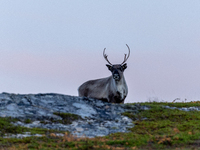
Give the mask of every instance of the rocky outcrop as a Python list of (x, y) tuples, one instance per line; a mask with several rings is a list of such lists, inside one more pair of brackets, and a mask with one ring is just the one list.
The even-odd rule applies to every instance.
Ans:
[[(0, 96), (0, 117), (12, 117), (20, 119), (13, 124), (32, 128), (34, 127), (52, 129), (60, 130), (65, 131), (69, 131), (73, 134), (79, 136), (77, 137), (83, 136), (92, 137), (109, 135), (107, 134), (118, 132), (128, 132), (128, 128), (135, 126), (132, 122), (132, 120), (127, 117), (122, 115), (123, 112), (131, 111), (133, 113), (138, 113), (139, 110), (144, 109), (148, 109), (144, 106), (137, 105), (117, 104), (112, 104), (89, 98), (85, 98), (65, 95), (57, 94), (49, 93), (51, 94), (28, 94), (24, 95), (16, 94), (2, 93)], [(66, 113), (75, 114), (81, 116), (69, 123), (64, 123), (61, 121), (65, 118), (58, 114)], [(29, 122), (24, 123), (28, 118)]]

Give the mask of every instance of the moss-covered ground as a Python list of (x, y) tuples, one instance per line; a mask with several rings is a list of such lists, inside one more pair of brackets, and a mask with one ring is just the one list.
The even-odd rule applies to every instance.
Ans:
[(44, 149), (42, 150), (51, 149), (74, 149), (81, 150), (100, 149), (98, 150), (107, 149), (149, 149), (185, 149), (183, 150), (192, 149), (200, 149), (200, 112), (194, 111), (187, 112), (176, 109), (166, 109), (161, 106), (165, 105), (175, 107), (188, 107), (195, 106), (200, 107), (200, 102), (180, 103), (162, 103), (151, 102), (147, 103), (141, 103), (141, 105), (148, 105), (151, 109), (142, 111), (136, 115), (129, 112), (126, 112), (122, 115), (126, 115), (134, 120), (135, 127), (131, 128), (129, 133), (117, 133), (104, 137), (90, 138), (92, 139), (84, 138), (77, 138), (71, 135), (67, 131), (64, 135), (64, 137), (57, 137), (55, 133), (58, 131), (50, 131), (42, 129), (29, 129), (21, 127), (15, 127), (10, 124), (11, 118), (0, 118), (0, 132), (2, 136), (6, 133), (14, 133), (31, 132), (44, 134), (44, 137), (31, 137), (20, 139), (13, 139), (15, 138), (6, 139), (0, 138), (0, 149)]

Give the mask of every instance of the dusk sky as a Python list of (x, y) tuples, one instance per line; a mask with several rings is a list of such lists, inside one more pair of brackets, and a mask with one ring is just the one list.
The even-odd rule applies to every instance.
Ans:
[(151, 1), (147, 0), (103, 0), (99, 1), (91, 0), (61, 0), (57, 1), (53, 0), (0, 0), (0, 92), (19, 93), (19, 94), (40, 93), (58, 93), (77, 96), (78, 94), (77, 89), (84, 81), (106, 77), (111, 75), (106, 66), (106, 62), (103, 56), (103, 49), (106, 48), (106, 52), (110, 61), (114, 64), (120, 64), (123, 60), (124, 54), (129, 52), (125, 44), (128, 44), (131, 50), (131, 54), (127, 62), (128, 67), (124, 73), (129, 90), (127, 98), (124, 102), (143, 102), (152, 100), (172, 102), (176, 98), (189, 101), (200, 100), (200, 0), (155, 0)]

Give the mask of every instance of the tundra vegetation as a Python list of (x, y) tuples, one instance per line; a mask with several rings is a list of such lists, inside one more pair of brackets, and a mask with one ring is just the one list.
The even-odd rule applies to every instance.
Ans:
[[(176, 109), (171, 109), (163, 108), (163, 106), (180, 107), (191, 107), (193, 106), (200, 107), (200, 101), (195, 102), (183, 103), (174, 103), (152, 102), (140, 103), (141, 105), (145, 105), (150, 107), (152, 109), (146, 110), (142, 110), (139, 114), (134, 115), (128, 111), (122, 114), (129, 117), (134, 121), (135, 127), (131, 128), (129, 133), (117, 133), (109, 135), (104, 137), (88, 138), (79, 138), (72, 136), (69, 132), (65, 132), (63, 137), (55, 135), (60, 131), (53, 130), (39, 129), (33, 129), (13, 126), (11, 122), (17, 121), (17, 119), (7, 118), (0, 118), (0, 149), (15, 149), (19, 150), (24, 149), (45, 149), (43, 150), (52, 149), (71, 149), (75, 150), (100, 149), (98, 150), (107, 149), (114, 149), (112, 150), (121, 149), (187, 149), (199, 149), (200, 143), (200, 111), (191, 111), (187, 112)], [(20, 139), (12, 138), (4, 138), (2, 137), (9, 133), (11, 134), (22, 133), (24, 132), (30, 132), (33, 134), (38, 133), (44, 135), (41, 137), (29, 137)], [(68, 119), (74, 119), (79, 117), (68, 114), (58, 114), (61, 116), (68, 116)]]

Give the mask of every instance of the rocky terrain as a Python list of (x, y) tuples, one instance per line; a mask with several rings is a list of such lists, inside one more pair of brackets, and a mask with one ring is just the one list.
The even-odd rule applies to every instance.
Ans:
[[(118, 104), (112, 104), (93, 99), (80, 97), (57, 94), (50, 93), (48, 94), (28, 94), (24, 95), (20, 94), (16, 94), (2, 93), (0, 96), (0, 117), (8, 117), (17, 118), (19, 121), (12, 123), (18, 126), (22, 126), (32, 128), (37, 127), (39, 128), (54, 129), (62, 131), (68, 131), (75, 135), (79, 137), (84, 136), (88, 137), (103, 136), (113, 133), (118, 132), (128, 132), (128, 128), (135, 126), (132, 122), (132, 120), (127, 117), (122, 115), (123, 112), (128, 112), (137, 113), (141, 110), (148, 109), (147, 107), (136, 104), (137, 105)], [(65, 116), (66, 114), (68, 115), (72, 114), (71, 118), (77, 118), (71, 120), (70, 116), (67, 122)]]
[(183, 111), (200, 111), (200, 107), (184, 107), (180, 108), (167, 106), (163, 106), (163, 108), (172, 109), (177, 109)]

